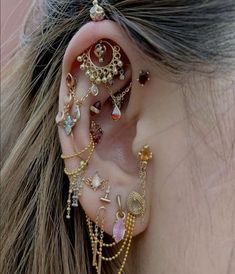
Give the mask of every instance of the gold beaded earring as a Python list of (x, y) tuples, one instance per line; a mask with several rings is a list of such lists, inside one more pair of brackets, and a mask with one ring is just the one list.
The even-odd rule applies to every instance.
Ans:
[(94, 21), (100, 21), (104, 20), (105, 16), (105, 13), (103, 8), (99, 5), (97, 0), (95, 0), (91, 3), (93, 3), (93, 7), (90, 10), (90, 18)]
[[(117, 45), (113, 45), (107, 41), (101, 40), (91, 47), (85, 52), (81, 55), (77, 57), (77, 60), (80, 64), (80, 69), (85, 72), (85, 74), (89, 79), (92, 84), (90, 88), (90, 92), (95, 96), (99, 95), (99, 90), (97, 85), (111, 83), (116, 75), (123, 75), (123, 63), (121, 59), (121, 48)], [(111, 52), (111, 58), (105, 62), (105, 52)], [(93, 58), (98, 58), (98, 63), (97, 61)]]

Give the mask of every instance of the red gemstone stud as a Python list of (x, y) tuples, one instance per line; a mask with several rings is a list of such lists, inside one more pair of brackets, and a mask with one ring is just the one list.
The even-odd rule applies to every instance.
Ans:
[(136, 80), (141, 84), (139, 85), (143, 86), (147, 83), (146, 82), (150, 80), (150, 75), (149, 71), (147, 71), (141, 70), (139, 73), (139, 78)]

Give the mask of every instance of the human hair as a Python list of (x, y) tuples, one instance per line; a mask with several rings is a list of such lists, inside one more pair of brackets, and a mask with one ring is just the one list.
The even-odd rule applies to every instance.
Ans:
[[(3, 73), (1, 126), (2, 124), (1, 195), (1, 257), (0, 272), (6, 274), (29, 274), (62, 273), (66, 274), (79, 273), (84, 274), (92, 273), (90, 247), (84, 213), (81, 207), (69, 222), (64, 218), (66, 207), (66, 196), (68, 185), (68, 178), (64, 175), (59, 140), (54, 120), (58, 109), (58, 93), (61, 75), (61, 66), (66, 47), (75, 33), (90, 20), (89, 12), (93, 2), (89, 0), (42, 0), (33, 2), (25, 22), (19, 49)], [(109, 19), (118, 23), (130, 37), (143, 54), (149, 57), (158, 66), (165, 69), (172, 75), (183, 75), (187, 73), (199, 73), (205, 78), (212, 77), (212, 73), (227, 73), (235, 69), (235, 0), (155, 0), (110, 0), (101, 2)], [(184, 93), (190, 111), (195, 103), (194, 97), (201, 103), (198, 96), (202, 95), (208, 99), (212, 112), (218, 108), (209, 95), (213, 92), (207, 87), (201, 89), (199, 94), (188, 91)], [(103, 273), (115, 273), (116, 266), (112, 265), (113, 269), (104, 268)], [(230, 150), (234, 141), (231, 136), (227, 150)], [(215, 95), (225, 87), (215, 87)]]

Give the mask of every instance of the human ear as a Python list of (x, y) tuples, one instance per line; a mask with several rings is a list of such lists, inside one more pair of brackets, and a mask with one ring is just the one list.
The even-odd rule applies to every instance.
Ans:
[[(119, 212), (132, 213), (137, 220), (134, 230), (134, 236), (145, 230), (149, 220), (150, 202), (145, 203), (146, 197), (141, 180), (138, 175), (138, 162), (147, 164), (151, 157), (151, 153), (146, 146), (143, 153), (150, 155), (145, 160), (138, 158), (138, 150), (135, 145), (136, 131), (142, 98), (141, 92), (143, 88), (136, 80), (143, 65), (142, 57), (132, 41), (122, 29), (113, 22), (105, 20), (100, 22), (91, 22), (82, 27), (74, 36), (70, 42), (64, 56), (59, 101), (59, 110), (67, 111), (65, 105), (70, 108), (68, 93), (75, 94), (76, 99), (72, 98), (77, 102), (79, 114), (74, 123), (69, 125), (69, 131), (65, 132), (66, 127), (75, 116), (69, 117), (70, 121), (65, 121), (65, 117), (60, 114), (56, 121), (59, 125), (59, 135), (65, 163), (65, 170), (73, 185), (79, 176), (78, 194), (80, 203), (88, 217), (95, 223), (99, 209), (105, 207), (104, 220), (104, 232), (113, 235), (113, 227)], [(88, 55), (94, 61), (95, 66), (105, 66), (103, 62), (111, 63), (115, 49), (118, 51), (116, 62), (118, 73), (113, 73), (112, 77), (106, 81), (102, 79), (96, 82), (83, 66)], [(110, 115), (117, 105), (117, 91), (119, 96), (123, 96), (124, 102), (117, 107), (121, 110), (121, 117), (115, 122)], [(70, 195), (68, 199), (68, 216), (76, 214), (76, 210), (70, 212), (73, 201), (73, 194), (70, 186)], [(98, 102), (102, 106), (102, 110), (96, 108)], [(144, 198), (137, 190), (144, 191)], [(91, 110), (93, 105), (98, 114)], [(98, 90), (93, 89), (94, 83)], [(133, 212), (137, 206), (137, 213)], [(114, 104), (110, 103), (110, 97)], [(94, 51), (98, 48), (98, 52)]]

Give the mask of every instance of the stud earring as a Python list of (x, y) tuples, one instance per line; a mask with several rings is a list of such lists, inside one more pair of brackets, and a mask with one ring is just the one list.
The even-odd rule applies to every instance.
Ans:
[(99, 5), (97, 0), (95, 0), (91, 3), (93, 3), (93, 7), (90, 10), (90, 18), (94, 21), (100, 21), (104, 20), (105, 16), (105, 13), (103, 8)]
[(142, 70), (139, 72), (139, 76), (137, 80), (140, 84), (142, 86), (143, 86), (147, 83), (146, 82), (150, 80), (150, 75), (149, 71), (146, 71)]
[(125, 213), (122, 209), (121, 201), (121, 197), (119, 194), (116, 196), (117, 206), (118, 204), (118, 209), (116, 215), (116, 220), (113, 227), (113, 237), (116, 243), (118, 243), (124, 239), (125, 233), (126, 232), (125, 223), (126, 214)]
[(90, 132), (92, 136), (93, 140), (96, 146), (99, 143), (102, 137), (104, 132), (103, 131), (99, 124), (98, 125), (95, 121), (91, 121), (90, 130)]
[(102, 202), (109, 203), (111, 202), (110, 197), (109, 199), (110, 193), (110, 188), (111, 188), (109, 184), (106, 189), (104, 197), (101, 197), (100, 199)]
[(91, 188), (96, 192), (98, 190), (103, 190), (107, 184), (107, 180), (101, 179), (98, 173), (99, 172), (95, 172), (95, 175), (94, 173), (93, 177), (87, 179), (83, 178), (84, 183)]
[[(100, 83), (106, 84), (111, 81), (113, 81), (114, 77), (120, 74), (120, 69), (123, 68), (123, 63), (121, 59), (121, 48), (117, 45), (113, 46), (112, 44), (107, 41), (102, 40), (97, 43), (89, 48), (86, 52), (81, 55), (77, 57), (77, 61), (80, 63), (80, 69), (86, 73), (84, 74), (88, 77), (92, 84), (90, 88), (90, 92), (95, 96), (97, 96), (99, 92), (97, 85), (102, 84)], [(107, 50), (112, 53), (112, 57), (107, 62), (104, 62), (104, 56)], [(92, 59), (91, 52), (94, 52), (95, 56), (98, 57), (99, 65), (95, 64)]]
[(98, 101), (94, 103), (90, 108), (91, 114), (92, 116), (100, 113), (101, 109), (102, 109), (102, 105), (100, 101)]

